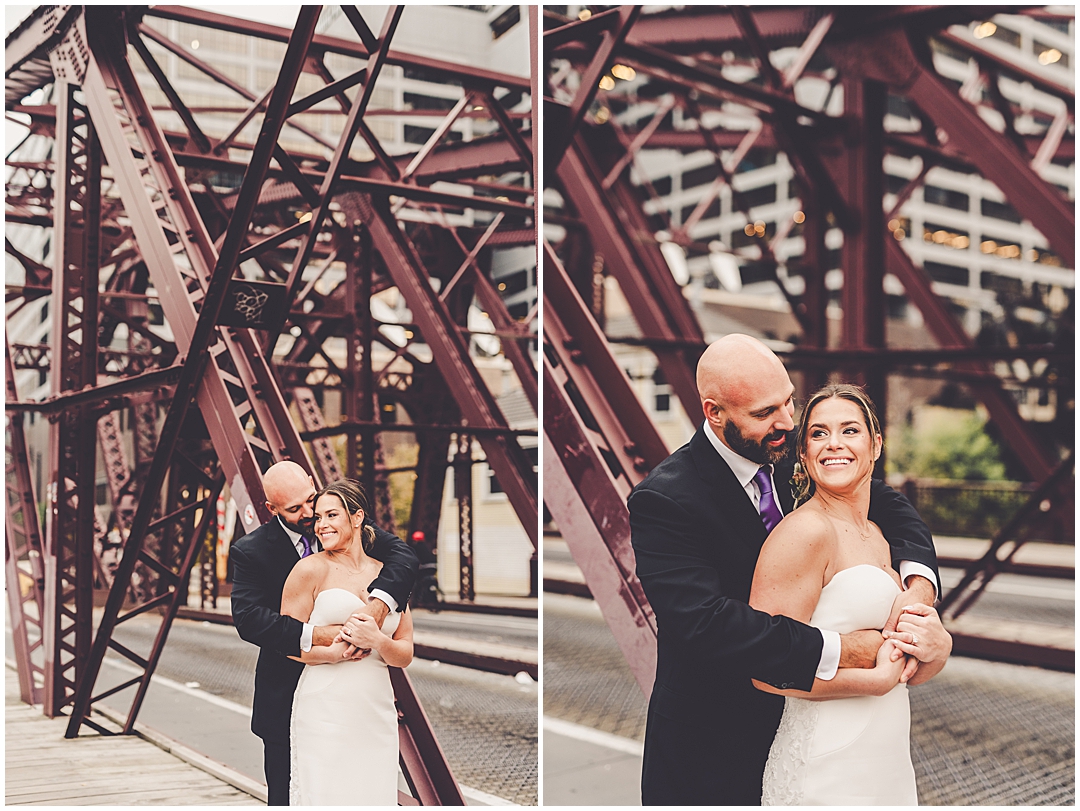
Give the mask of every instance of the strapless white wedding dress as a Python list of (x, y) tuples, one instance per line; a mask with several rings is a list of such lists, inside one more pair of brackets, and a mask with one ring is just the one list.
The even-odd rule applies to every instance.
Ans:
[[(916, 785), (910, 753), (910, 719), (907, 687), (901, 683), (885, 695), (815, 701), (788, 697), (764, 773), (762, 805), (917, 805)], [(863, 629), (880, 629), (886, 623), (899, 588), (888, 573), (874, 565), (863, 564), (837, 572), (823, 589), (809, 625), (842, 633)]]
[[(294, 695), (291, 734), (291, 756), (290, 805), (361, 805), (396, 806), (399, 767), (397, 714), (387, 664), (374, 652), (362, 660), (307, 666), (302, 673)], [(310, 620), (315, 626), (342, 623), (364, 603), (358, 596), (344, 589), (330, 588), (317, 594)], [(392, 612), (384, 621), (383, 632), (393, 634), (401, 615)]]

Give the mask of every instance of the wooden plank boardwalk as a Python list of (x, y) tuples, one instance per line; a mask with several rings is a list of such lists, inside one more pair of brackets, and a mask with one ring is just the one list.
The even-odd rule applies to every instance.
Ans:
[(84, 727), (84, 734), (70, 740), (63, 738), (68, 718), (46, 718), (38, 708), (20, 702), (16, 674), (5, 666), (5, 805), (73, 806), (78, 805), (156, 805), (173, 806), (264, 805), (260, 800), (148, 741), (136, 736), (101, 736)]

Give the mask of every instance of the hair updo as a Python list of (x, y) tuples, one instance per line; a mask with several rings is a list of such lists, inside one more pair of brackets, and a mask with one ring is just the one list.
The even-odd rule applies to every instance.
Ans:
[[(361, 510), (366, 518), (370, 513), (370, 507), (365, 493), (360, 483), (350, 479), (344, 479), (327, 484), (316, 493), (315, 503), (324, 495), (333, 495), (339, 498), (349, 515), (354, 515)], [(366, 553), (371, 551), (375, 538), (375, 532), (372, 526), (363, 522), (360, 529), (362, 546)]]

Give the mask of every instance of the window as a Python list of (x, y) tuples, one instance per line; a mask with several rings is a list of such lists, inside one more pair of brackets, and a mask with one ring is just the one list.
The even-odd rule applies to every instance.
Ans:
[(1003, 41), (1014, 47), (1019, 48), (1021, 44), (1021, 38), (1019, 33), (998, 24), (992, 35), (995, 38)]
[(516, 5), (512, 5), (489, 24), (493, 33), (493, 39), (498, 39), (517, 24), (520, 20), (520, 6)]
[(503, 297), (508, 296), (526, 289), (529, 285), (529, 271), (524, 269), (517, 272), (503, 276), (495, 280), (499, 292)]
[(702, 167), (685, 172), (682, 177), (682, 189), (687, 189), (712, 183), (718, 177), (718, 171), (716, 166), (710, 163)]
[(404, 141), (415, 144), (425, 144), (430, 137), (435, 132), (434, 128), (419, 127), (410, 125), (404, 125)]
[(891, 194), (899, 194), (908, 184), (908, 179), (894, 175), (886, 174), (885, 177), (885, 181), (886, 191)]
[(969, 211), (970, 199), (967, 194), (935, 186), (927, 185), (924, 188), (924, 201), (929, 204), (937, 205), (963, 211)]
[(1028, 257), (1031, 261), (1050, 266), (1059, 267), (1063, 266), (1062, 260), (1054, 252), (1044, 248), (1034, 248), (1029, 251)]
[[(706, 210), (700, 219), (705, 220), (720, 217), (720, 201), (718, 197), (713, 200), (711, 204)], [(698, 204), (694, 203), (695, 204), (684, 207), (681, 212), (681, 217), (683, 224), (687, 221), (696, 208)]]
[(951, 249), (966, 250), (970, 245), (970, 236), (968, 232), (950, 227), (929, 222), (925, 222), (923, 226), (923, 240), (927, 243), (940, 245)]
[(767, 281), (773, 281), (775, 277), (771, 266), (768, 262), (754, 261), (744, 263), (741, 269), (741, 277), (744, 284), (750, 284)]
[(968, 285), (968, 278), (969, 274), (967, 269), (938, 262), (928, 261), (924, 261), (924, 268), (930, 277), (935, 281), (950, 284), (964, 286)]
[(886, 295), (886, 305), (888, 317), (895, 319), (902, 319), (906, 317), (907, 309), (907, 301), (904, 296)]
[(665, 176), (651, 181), (653, 187), (657, 195), (663, 196), (671, 193), (672, 189), (672, 180), (671, 176)]
[(910, 105), (907, 100), (899, 96), (889, 94), (887, 100), (887, 113), (902, 118), (908, 119), (913, 117)]
[(671, 409), (671, 389), (661, 368), (658, 366), (652, 376), (654, 387), (654, 410), (659, 413), (668, 413)]
[(381, 403), (380, 411), (381, 413), (381, 417), (380, 421), (385, 424), (397, 424), (397, 410), (395, 404), (390, 402)]
[(740, 173), (775, 164), (777, 160), (777, 154), (776, 150), (764, 149), (751, 149), (736, 170)]
[(446, 86), (448, 85), (461, 86), (460, 80), (454, 80), (448, 77), (438, 70), (424, 68), (413, 66), (406, 66), (403, 70), (403, 74), (404, 78)]
[(1022, 217), (1007, 203), (1001, 203), (990, 200), (983, 199), (981, 202), (981, 212), (983, 216), (990, 217), (1016, 223), (1021, 223)]
[(1000, 258), (1017, 260), (1021, 258), (1021, 250), (1019, 244), (1012, 240), (994, 237), (988, 235), (984, 235), (979, 247), (982, 253), (988, 255), (992, 255)]
[(448, 111), (452, 109), (456, 103), (455, 99), (444, 98), (415, 93), (405, 92), (404, 97), (405, 110), (429, 110)]
[(776, 202), (777, 198), (777, 188), (774, 184), (745, 191), (741, 193), (742, 199), (747, 206), (752, 207), (756, 207)]
[(996, 273), (988, 271), (982, 271), (980, 279), (980, 286), (984, 289), (991, 290), (1000, 295), (1004, 294), (1010, 296), (1018, 297), (1023, 295), (1023, 284), (1021, 280), (1014, 277), (1006, 276)]
[(1064, 68), (1069, 68), (1069, 55), (1060, 51), (1060, 50), (1037, 40), (1033, 41), (1033, 50), (1041, 65), (1047, 65), (1054, 64)]

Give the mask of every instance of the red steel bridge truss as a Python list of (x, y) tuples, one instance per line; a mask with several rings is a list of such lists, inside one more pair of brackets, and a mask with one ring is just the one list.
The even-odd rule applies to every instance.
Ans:
[[(45, 346), (7, 340), (7, 586), (22, 698), (53, 716), (70, 713), (69, 737), (84, 725), (107, 732), (90, 714), (96, 700), (135, 687), (123, 731), (130, 734), (174, 617), (186, 601), (192, 568), (202, 566), (204, 590), (213, 589), (218, 497), (226, 489), (238, 508), (237, 535), (267, 520), (260, 475), (273, 462), (290, 458), (309, 469), (317, 482), (354, 475), (377, 495), (387, 490), (379, 433), (408, 429), (420, 445), (410, 526), (396, 526), (388, 498), (375, 498), (376, 520), (402, 536), (424, 529), (433, 543), (448, 460), (476, 441), (536, 548), (537, 484), (532, 460), (507, 423), (470, 352), (469, 309), (474, 300), (489, 316), (504, 354), (534, 410), (537, 402), (536, 311), (511, 316), (489, 274), (493, 248), (536, 244), (534, 80), (396, 50), (393, 39), (403, 17), (418, 10), (393, 7), (373, 26), (352, 6), (340, 9), (354, 36), (344, 38), (316, 33), (322, 7), (304, 6), (292, 30), (183, 7), (38, 7), (6, 40), (6, 110), (30, 132), (7, 156), (7, 254), (22, 267), (22, 281), (5, 288), (9, 327), (32, 301), (48, 299), (52, 330)], [(461, 87), (460, 101), (438, 115), (426, 144), (413, 154), (390, 155), (373, 130), (373, 92), (388, 65), (420, 71), (426, 80)], [(406, 674), (394, 670), (404, 770), (413, 791), (406, 804), (464, 804)], [(283, 54), (277, 78), (267, 87), (246, 87), (162, 32), (171, 19), (206, 32), (269, 42)], [(187, 102), (161, 66), (171, 57), (234, 93), (232, 131), (215, 138), (200, 123), (207, 111)], [(26, 414), (45, 415), (49, 424), (46, 492), (35, 494), (27, 454)], [(139, 615), (161, 618), (150, 652), (130, 650), (113, 633), (123, 622)], [(370, 298), (392, 287), (403, 297), (411, 321), (392, 332), (371, 313)], [(110, 649), (136, 666), (140, 675), (114, 688), (99, 686), (100, 665)], [(19, 398), (14, 377), (20, 369), (37, 369), (51, 391), (42, 403)], [(477, 119), (485, 136), (452, 144), (451, 128), (462, 116)], [(328, 427), (319, 403), (332, 391), (341, 403), (342, 424)], [(472, 531), (467, 477), (458, 477), (463, 530)], [(305, 112), (335, 117), (334, 137), (312, 130)], [(381, 415), (397, 404), (409, 414), (410, 425), (382, 424)], [(108, 588), (101, 620), (93, 622), (94, 588)], [(354, 71), (331, 73), (333, 55), (355, 59)], [(529, 18), (534, 65), (537, 61), (538, 18)], [(107, 480), (105, 507), (95, 506), (95, 485)], [(347, 450), (342, 463), (330, 440), (343, 435)]]
[[(942, 377), (963, 383), (981, 403), (1038, 490), (944, 601), (953, 612), (964, 609), (996, 572), (1010, 570), (1012, 555), (1035, 526), (1065, 542), (1073, 539), (1072, 397), (1074, 349), (1071, 305), (1062, 320), (1059, 340), (1035, 345), (977, 346), (888, 225), (935, 165), (980, 175), (996, 184), (1016, 211), (1036, 226), (1066, 268), (1074, 268), (1074, 202), (1039, 175), (1052, 158), (1071, 163), (1074, 153), (1074, 92), (1035, 71), (1019, 68), (949, 26), (970, 24), (982, 12), (964, 7), (699, 7), (645, 13), (641, 7), (592, 7), (572, 19), (545, 8), (543, 38), (546, 226), (557, 225), (558, 242), (543, 245), (544, 501), (646, 695), (655, 671), (655, 618), (636, 578), (625, 503), (630, 490), (669, 452), (616, 359), (602, 326), (604, 277), (613, 278), (667, 383), (692, 419), (701, 419), (693, 371), (706, 338), (663, 253), (659, 238), (675, 243), (690, 258), (710, 252), (694, 228), (729, 186), (734, 210), (745, 212), (751, 244), (728, 249), (739, 264), (755, 262), (783, 291), (802, 332), (784, 360), (810, 388), (833, 372), (865, 383), (883, 413), (888, 376)], [(756, 229), (750, 203), (732, 182), (736, 168), (752, 148), (785, 153), (804, 215), (805, 253), (794, 269), (806, 282), (797, 295), (785, 283), (774, 248), (797, 225), (792, 219)], [(655, 149), (712, 152), (713, 182), (680, 225), (674, 224), (643, 169), (642, 158)], [(1048, 432), (1021, 418), (994, 361), (1039, 360), (1050, 372), (1035, 384), (1059, 388), (1061, 415)], [(885, 273), (897, 277), (939, 348), (906, 349), (886, 343)], [(1017, 132), (1018, 105), (999, 89), (1006, 82), (1022, 82), (1063, 102), (1057, 117), (1041, 117), (1042, 133)], [(826, 232), (835, 226), (843, 232), (840, 330), (827, 328)], [(1073, 652), (991, 639), (992, 655), (1072, 669)], [(977, 73), (958, 91), (933, 66), (931, 38), (970, 57)], [(886, 204), (883, 161), (888, 153), (922, 158), (923, 171)], [(914, 113), (918, 131), (892, 132), (884, 126), (889, 95), (900, 97)], [(842, 97), (842, 113), (806, 103), (798, 85), (805, 77), (829, 84), (827, 98)], [(1054, 16), (1030, 8), (1016, 13)], [(957, 635), (958, 651), (970, 642)]]

